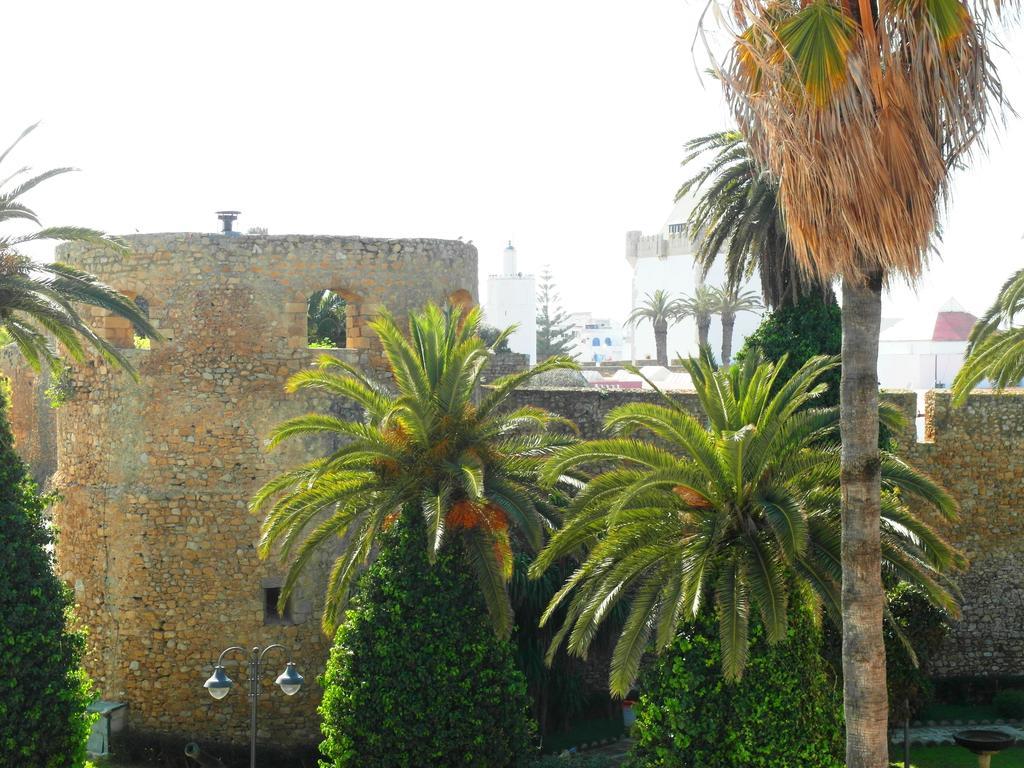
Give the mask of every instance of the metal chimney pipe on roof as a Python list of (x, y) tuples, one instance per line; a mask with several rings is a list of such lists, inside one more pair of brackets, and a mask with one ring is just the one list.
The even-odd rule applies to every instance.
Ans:
[(222, 223), (222, 230), (221, 234), (228, 236), (235, 236), (239, 234), (233, 230), (233, 222), (236, 221), (241, 212), (232, 210), (225, 210), (216, 212), (218, 218)]

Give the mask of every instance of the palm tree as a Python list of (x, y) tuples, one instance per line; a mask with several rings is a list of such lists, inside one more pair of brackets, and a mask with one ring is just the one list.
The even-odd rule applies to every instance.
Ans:
[(991, 53), (992, 6), (947, 0), (924, 3), (814, 0), (810, 2), (737, 0), (722, 17), (734, 24), (731, 49), (719, 73), (734, 114), (756, 160), (778, 180), (780, 205), (797, 262), (820, 279), (842, 278), (843, 320), (842, 383), (844, 624), (843, 635), (844, 699), (848, 768), (879, 768), (887, 764), (887, 711), (883, 633), (884, 590), (881, 579), (880, 498), (877, 359), (882, 287), (894, 277), (914, 281), (924, 268), (953, 168), (960, 167), (977, 144), (990, 116), (1005, 103)]
[(480, 308), (443, 310), (432, 304), (420, 313), (410, 313), (407, 338), (387, 312), (370, 324), (379, 337), (394, 380), (395, 393), (371, 381), (355, 367), (325, 354), (317, 368), (297, 373), (288, 381), (288, 391), (319, 390), (362, 407), (365, 420), (345, 420), (329, 413), (312, 413), (284, 421), (272, 432), (271, 447), (293, 438), (319, 434), (345, 439), (346, 443), (329, 454), (292, 468), (265, 484), (250, 502), (253, 512), (266, 512), (258, 551), (266, 558), (278, 547), (281, 560), (291, 563), (280, 599), (286, 601), (304, 567), (326, 542), (332, 549), (342, 539), (328, 584), (323, 626), (329, 633), (340, 623), (352, 580), (373, 559), (378, 533), (395, 522), (403, 510), (424, 516), (430, 540), (425, 542), (432, 559), (445, 543), (454, 540), (466, 552), (466, 567), (475, 573), (498, 635), (508, 637), (513, 620), (506, 587), (513, 566), (510, 527), (527, 546), (539, 548), (545, 523), (542, 499), (535, 487), (535, 472), (544, 458), (571, 439), (551, 431), (551, 425), (565, 421), (537, 407), (503, 408), (511, 392), (534, 376), (553, 369), (575, 367), (570, 359), (555, 356), (525, 372), (503, 377), (477, 402), (477, 392), (494, 348), (513, 330), (507, 328), (489, 348), (479, 337)]
[(778, 184), (771, 176), (757, 165), (742, 134), (734, 130), (715, 132), (689, 141), (685, 146), (689, 153), (682, 163), (687, 165), (710, 153), (712, 158), (700, 171), (683, 183), (676, 195), (676, 201), (690, 194), (699, 194), (687, 222), (690, 237), (697, 243), (696, 256), (705, 277), (719, 256), (724, 256), (726, 277), (730, 283), (740, 284), (758, 271), (763, 301), (771, 309), (795, 305), (804, 295), (817, 294), (827, 298), (831, 293), (830, 286), (808, 276), (797, 264), (788, 241), (778, 202)]
[(342, 348), (346, 347), (346, 315), (347, 303), (345, 299), (335, 292), (329, 289), (324, 289), (313, 294), (309, 299), (307, 315), (307, 335), (310, 343), (327, 342), (336, 347)]
[(953, 381), (954, 404), (962, 404), (972, 389), (983, 379), (989, 378), (998, 389), (1019, 385), (1024, 376), (1024, 328), (1013, 325), (1015, 318), (1024, 312), (1024, 268), (1011, 276), (1003, 286), (995, 302), (973, 328), (969, 338), (967, 360)]
[(723, 335), (721, 351), (722, 355), (721, 360), (723, 366), (728, 366), (731, 360), (733, 333), (737, 313), (746, 311), (755, 312), (761, 309), (762, 305), (756, 294), (752, 291), (741, 291), (739, 284), (729, 282), (719, 288), (711, 288), (716, 302), (714, 311), (721, 316)]
[(662, 289), (656, 289), (653, 294), (646, 294), (643, 302), (630, 313), (626, 322), (635, 326), (642, 321), (648, 321), (653, 325), (656, 349), (656, 356), (658, 364), (664, 366), (668, 366), (667, 343), (668, 328), (680, 320), (682, 311), (680, 300), (671, 298), (668, 292)]
[[(49, 340), (54, 338), (74, 360), (84, 359), (86, 345), (91, 346), (109, 361), (131, 372), (132, 367), (119, 350), (97, 335), (79, 313), (75, 305), (82, 304), (98, 307), (130, 321), (149, 338), (160, 340), (160, 336), (145, 314), (133, 301), (86, 272), (62, 263), (38, 263), (19, 253), (19, 247), (29, 242), (47, 240), (74, 241), (98, 244), (124, 253), (128, 248), (119, 240), (92, 229), (64, 226), (43, 228), (28, 233), (0, 235), (0, 341), (8, 340), (15, 343), (27, 361), (37, 370), (45, 362), (54, 372), (60, 367), (60, 356)], [(0, 221), (23, 221), (41, 227), (37, 214), (21, 201), (22, 196), (46, 180), (76, 170), (72, 168), (57, 168), (33, 175), (24, 167), (7, 176), (0, 186)], [(25, 130), (0, 156), (0, 164), (9, 154), (38, 124), (34, 124)]]
[(701, 284), (696, 289), (692, 296), (685, 295), (679, 300), (680, 317), (694, 317), (697, 326), (699, 347), (703, 350), (709, 347), (708, 338), (713, 314), (716, 312), (717, 301), (713, 289), (708, 286)]
[[(567, 640), (569, 652), (584, 656), (600, 624), (620, 601), (628, 601), (628, 615), (612, 656), (610, 686), (614, 695), (623, 696), (633, 684), (639, 664), (652, 639), (658, 652), (672, 641), (680, 624), (713, 609), (717, 614), (721, 639), (723, 672), (727, 680), (741, 677), (747, 657), (749, 618), (756, 611), (771, 642), (785, 638), (789, 602), (815, 596), (838, 622), (840, 614), (842, 500), (838, 408), (813, 408), (814, 400), (826, 389), (820, 377), (838, 364), (834, 358), (813, 357), (789, 381), (776, 380), (786, 361), (763, 363), (751, 358), (729, 369), (714, 370), (706, 360), (690, 359), (687, 364), (706, 423), (658, 390), (665, 404), (631, 403), (613, 409), (604, 420), (609, 437), (562, 448), (546, 463), (543, 476), (548, 482), (592, 468), (596, 472), (569, 504), (564, 523), (537, 558), (530, 573), (541, 574), (555, 559), (584, 550), (585, 560), (550, 603), (543, 620), (567, 603), (567, 614), (548, 651), (551, 655)], [(912, 514), (907, 503), (933, 508), (945, 520), (955, 519), (956, 503), (941, 487), (890, 453), (881, 456), (883, 566), (892, 576), (920, 584), (934, 602), (952, 611), (956, 606), (942, 572), (963, 562), (961, 557), (931, 528)], [(899, 421), (899, 414), (883, 409), (886, 420)]]

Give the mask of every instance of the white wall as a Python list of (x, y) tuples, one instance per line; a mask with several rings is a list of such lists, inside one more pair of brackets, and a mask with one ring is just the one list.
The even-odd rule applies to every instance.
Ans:
[(884, 388), (917, 390), (934, 388), (937, 384), (948, 388), (964, 363), (967, 341), (942, 342), (928, 341), (881, 341), (879, 347), (878, 373), (880, 385)]
[(531, 364), (536, 363), (536, 310), (535, 283), (533, 275), (499, 276), (493, 275), (488, 278), (487, 302), (485, 308), (485, 318), (488, 325), (503, 329), (515, 323), (519, 326), (509, 339), (509, 346), (512, 351), (529, 355)]

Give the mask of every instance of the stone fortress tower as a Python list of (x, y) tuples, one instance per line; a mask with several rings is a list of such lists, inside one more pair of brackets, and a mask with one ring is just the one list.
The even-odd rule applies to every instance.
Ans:
[[(276, 560), (260, 561), (256, 549), (261, 521), (246, 509), (252, 492), (281, 468), (312, 456), (320, 446), (310, 443), (268, 453), (265, 439), (276, 422), (325, 404), (284, 393), (284, 381), (326, 352), (307, 348), (307, 300), (312, 293), (328, 287), (347, 299), (347, 349), (327, 351), (375, 373), (383, 363), (378, 343), (366, 325), (384, 307), (399, 317), (431, 300), (473, 304), (477, 288), (477, 251), (472, 245), (442, 240), (395, 240), (353, 237), (158, 234), (127, 237), (132, 252), (126, 255), (91, 246), (61, 246), (57, 257), (92, 273), (137, 300), (167, 339), (148, 350), (133, 348), (133, 329), (126, 321), (97, 312), (92, 319), (99, 333), (124, 350), (139, 372), (139, 383), (96, 360), (72, 368), (66, 403), (56, 411), (40, 406), (42, 383), (11, 351), (0, 353), (0, 373), (13, 380), (13, 422), (21, 450), (42, 480), (50, 479), (63, 496), (52, 512), (60, 533), (57, 555), (59, 572), (74, 589), (80, 619), (91, 629), (86, 664), (102, 698), (129, 703), (129, 727), (141, 734), (170, 734), (182, 740), (245, 742), (249, 725), (244, 671), (227, 668), (237, 687), (224, 701), (214, 701), (202, 687), (220, 650), (230, 645), (286, 644), (308, 685), (292, 699), (282, 696), (269, 676), (261, 703), (260, 738), (278, 745), (317, 743), (320, 675), (331, 643), (319, 627), (324, 578), (313, 572), (281, 616), (275, 605), (284, 570)], [(286, 658), (273, 656), (269, 665), (282, 668)]]

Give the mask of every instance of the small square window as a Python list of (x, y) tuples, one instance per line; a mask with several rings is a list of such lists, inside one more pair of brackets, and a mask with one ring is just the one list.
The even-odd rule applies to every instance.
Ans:
[(281, 594), (281, 587), (263, 587), (264, 603), (264, 622), (266, 625), (283, 624), (293, 624), (291, 598), (289, 597), (284, 606), (283, 611), (279, 611), (278, 605)]

